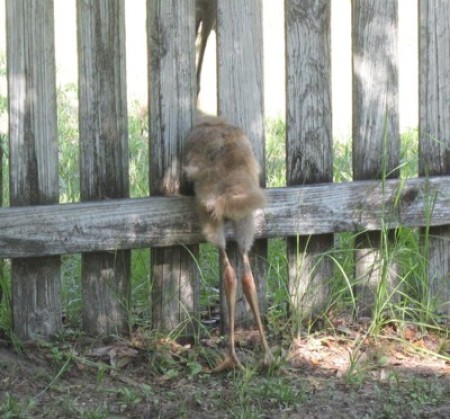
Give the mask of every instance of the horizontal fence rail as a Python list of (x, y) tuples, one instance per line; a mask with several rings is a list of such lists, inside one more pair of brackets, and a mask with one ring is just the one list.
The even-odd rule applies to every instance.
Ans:
[[(0, 258), (28, 257), (69, 254), (90, 251), (109, 251), (138, 248), (193, 244), (203, 241), (192, 197), (156, 197), (137, 199), (125, 199), (75, 204), (4, 208), (0, 210)], [(375, 231), (383, 228), (439, 226), (450, 224), (450, 176), (430, 178), (419, 178), (406, 180), (364, 181), (308, 186), (267, 189), (268, 206), (257, 214), (257, 238), (271, 238), (298, 235), (311, 235), (344, 232)], [(232, 239), (231, 229), (227, 229), (228, 238)]]

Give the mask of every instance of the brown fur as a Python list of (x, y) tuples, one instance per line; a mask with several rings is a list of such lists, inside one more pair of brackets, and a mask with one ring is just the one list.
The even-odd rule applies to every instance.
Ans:
[(238, 220), (251, 213), (256, 209), (265, 206), (265, 196), (259, 185), (259, 165), (253, 154), (250, 142), (247, 137), (241, 129), (227, 123), (222, 119), (215, 117), (208, 117), (202, 116), (192, 131), (188, 140), (187, 163), (185, 169), (188, 179), (193, 182), (196, 196), (198, 201), (208, 214), (217, 219), (226, 218), (234, 220)]

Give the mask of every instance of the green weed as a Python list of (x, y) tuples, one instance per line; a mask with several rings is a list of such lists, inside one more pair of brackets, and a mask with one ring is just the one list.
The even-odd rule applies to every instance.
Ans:
[(265, 170), (267, 187), (281, 187), (286, 186), (286, 156), (285, 158), (286, 144), (285, 140), (286, 132), (286, 128), (283, 120), (279, 119), (268, 119), (266, 122), (266, 153)]
[(27, 419), (32, 417), (31, 412), (34, 408), (36, 404), (33, 400), (22, 400), (8, 392), (6, 392), (0, 400), (0, 413), (2, 418), (9, 419)]
[(78, 95), (77, 86), (73, 84), (69, 84), (57, 89), (57, 125), (59, 156), (59, 169), (60, 203), (68, 203), (79, 202), (80, 198), (79, 151), (78, 111)]

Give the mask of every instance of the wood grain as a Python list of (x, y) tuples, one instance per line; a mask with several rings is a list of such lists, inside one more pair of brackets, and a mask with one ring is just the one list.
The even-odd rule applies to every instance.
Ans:
[[(85, 201), (129, 197), (128, 172), (128, 147), (126, 85), (125, 56), (125, 12), (123, 0), (100, 2), (93, 0), (78, 0), (77, 5), (79, 78), (80, 185), (81, 199)], [(104, 253), (82, 254), (83, 329), (88, 333), (95, 336), (113, 333), (122, 333), (127, 331), (127, 313), (126, 309), (129, 305), (130, 255), (128, 251), (119, 251), (112, 254)]]
[[(122, 249), (169, 246), (177, 244), (187, 245), (203, 241), (192, 197), (154, 197), (150, 198), (113, 200), (74, 204), (4, 208), (0, 210), (0, 257), (5, 258), (66, 254), (93, 251), (114, 251)], [(407, 180), (365, 181), (297, 187), (266, 189), (268, 204), (265, 210), (257, 213), (257, 238), (266, 238), (346, 232), (376, 231), (384, 228), (393, 229), (397, 227), (443, 226), (450, 223), (450, 176), (420, 178)], [(231, 230), (227, 228), (227, 238), (232, 239)]]
[(365, 180), (385, 177), (394, 178), (398, 176), (399, 168), (399, 138), (398, 81), (398, 55), (397, 51), (398, 9), (397, 0), (353, 0), (352, 5), (352, 53), (353, 75), (353, 171), (355, 180)]
[[(286, 45), (287, 61), (286, 70), (287, 88), (286, 92), (287, 102), (287, 182), (289, 186), (333, 181), (332, 123), (331, 82), (331, 48), (330, 31), (331, 3), (327, 0), (318, 1), (290, 0), (286, 2)], [(291, 299), (291, 310), (294, 319), (300, 320), (300, 316), (308, 317), (316, 314), (324, 308), (330, 293), (329, 280), (332, 276), (332, 261), (322, 257), (323, 253), (333, 245), (334, 241), (333, 235), (320, 235), (313, 237), (292, 237), (288, 239), (287, 247), (289, 266), (289, 287)]]
[[(195, 0), (148, 0), (147, 5), (148, 62), (149, 91), (150, 163), (149, 171), (150, 181), (151, 196), (174, 195), (186, 190), (187, 185), (181, 169), (184, 158), (184, 144), (192, 127), (195, 109), (196, 87), (195, 62)], [(152, 249), (151, 258), (153, 328), (169, 332), (182, 324), (194, 326), (195, 322), (185, 322), (197, 313), (198, 299), (199, 274), (195, 260), (199, 253), (198, 246), (190, 247), (175, 246), (171, 248)]]
[[(54, 38), (53, 1), (47, 0), (37, 3), (24, 0), (7, 0), (6, 5), (9, 113), (10, 161), (10, 201), (12, 206), (47, 204), (57, 203), (59, 198), (58, 179), (58, 158), (56, 116), (56, 96)], [(62, 328), (62, 313), (60, 297), (60, 262), (58, 257), (29, 260), (13, 259), (11, 269), (12, 312), (14, 332), (22, 339), (32, 339), (53, 334)]]
[[(217, 10), (217, 60), (218, 82), (218, 113), (232, 123), (242, 128), (249, 138), (256, 158), (261, 166), (260, 181), (261, 185), (265, 186), (265, 152), (263, 74), (263, 42), (262, 19), (262, 0), (248, 0), (244, 2), (237, 0), (218, 1)], [(263, 240), (256, 240), (250, 253), (250, 257), (261, 309), (263, 313), (267, 305), (265, 299), (266, 293), (267, 259), (267, 242)], [(250, 325), (253, 321), (252, 312), (243, 295), (240, 277), (238, 281), (236, 304), (236, 325)], [(237, 248), (232, 243), (227, 250), (238, 275), (242, 270), (241, 256)], [(222, 310), (225, 315), (222, 324), (226, 325), (227, 306), (223, 287), (221, 293)]]
[[(352, 130), (353, 144), (352, 156), (353, 162), (353, 178), (357, 180), (398, 177), (400, 164), (399, 156), (400, 147), (398, 97), (398, 60), (397, 43), (398, 21), (398, 0), (353, 0), (352, 5), (352, 54), (353, 76), (353, 126)], [(396, 287), (397, 276), (395, 266), (390, 266), (385, 277), (381, 276), (383, 272), (379, 267), (381, 261), (379, 234), (359, 235), (355, 244), (356, 288), (359, 315), (370, 316), (374, 308), (381, 282), (386, 278), (388, 291)]]
[[(450, 116), (449, 112), (450, 94), (449, 76), (450, 72), (450, 6), (449, 2), (441, 0), (431, 2), (422, 0), (419, 3), (419, 19), (420, 25), (419, 36), (419, 175), (448, 175), (450, 171)], [(437, 310), (450, 316), (450, 283), (448, 279), (450, 268), (450, 227), (423, 230), (424, 240), (428, 240), (429, 252), (429, 276), (431, 297), (436, 303)]]

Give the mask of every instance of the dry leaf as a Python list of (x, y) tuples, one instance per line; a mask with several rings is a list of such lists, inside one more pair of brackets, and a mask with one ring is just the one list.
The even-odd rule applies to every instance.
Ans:
[(119, 346), (109, 345), (107, 346), (93, 349), (86, 355), (95, 358), (101, 358), (107, 360), (112, 367), (118, 368), (122, 368), (129, 364), (138, 354), (138, 350), (125, 346), (121, 345)]
[(416, 336), (416, 331), (411, 327), (407, 327), (404, 332), (404, 338), (409, 341), (414, 340)]

